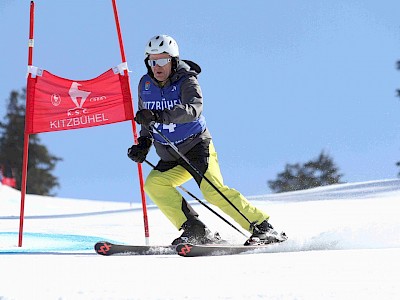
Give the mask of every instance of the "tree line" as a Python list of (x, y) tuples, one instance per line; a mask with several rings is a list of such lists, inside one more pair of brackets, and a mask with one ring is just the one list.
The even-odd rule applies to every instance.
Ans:
[[(268, 180), (267, 183), (272, 192), (276, 193), (294, 191), (335, 184), (342, 183), (341, 179), (344, 175), (339, 172), (339, 168), (335, 163), (332, 157), (322, 151), (317, 157), (305, 163), (286, 164), (283, 171), (277, 174), (276, 180)], [(25, 110), (26, 90), (22, 88), (22, 91), (12, 91), (7, 102), (7, 109), (4, 121), (0, 121), (0, 164), (10, 166), (14, 177), (16, 181), (16, 189), (21, 189), (22, 168), (25, 120)], [(27, 177), (27, 193), (33, 194), (53, 196), (56, 188), (60, 187), (59, 180), (53, 173), (57, 163), (63, 159), (50, 153), (45, 145), (42, 144), (37, 134), (30, 135)], [(400, 71), (400, 61), (397, 61), (397, 67)], [(400, 98), (400, 89), (396, 91)], [(400, 161), (395, 164), (400, 167)], [(398, 175), (400, 178), (400, 171)]]

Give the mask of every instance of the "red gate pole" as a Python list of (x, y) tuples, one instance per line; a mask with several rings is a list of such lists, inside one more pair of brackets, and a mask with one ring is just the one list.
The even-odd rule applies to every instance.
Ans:
[[(28, 107), (26, 107), (25, 116), (25, 126), (24, 139), (23, 162), (22, 172), (21, 187), (21, 196), (20, 215), (19, 234), (18, 247), (22, 247), (23, 232), (24, 214), (25, 200), (27, 180), (28, 155), (29, 141), (29, 135), (26, 130), (27, 126), (27, 121)], [(34, 36), (34, 1), (31, 1), (30, 6), (30, 22), (29, 31), (28, 54), (28, 67), (32, 65), (33, 58)], [(28, 106), (29, 101), (28, 100), (31, 94), (30, 91), (30, 81), (31, 75), (28, 71), (27, 87), (26, 96), (26, 102)]]
[[(150, 244), (149, 243), (149, 231), (147, 211), (146, 201), (146, 197), (144, 189), (144, 182), (143, 177), (142, 164), (138, 163), (137, 165), (139, 178), (141, 195), (142, 203), (143, 216), (144, 222), (144, 226), (146, 245)], [(120, 48), (122, 63), (126, 63), (126, 59), (121, 31), (118, 13), (117, 9), (116, 0), (112, 0), (113, 9), (118, 37)], [(132, 128), (134, 140), (135, 144), (137, 144), (137, 129), (135, 121), (132, 118)], [(128, 82), (129, 90), (131, 90), (130, 87), (128, 71), (125, 68), (124, 72), (124, 76), (128, 76)], [(132, 106), (133, 108), (133, 103)]]

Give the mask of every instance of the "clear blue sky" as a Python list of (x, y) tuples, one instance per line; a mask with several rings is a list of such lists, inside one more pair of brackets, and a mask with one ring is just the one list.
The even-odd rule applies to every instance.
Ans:
[[(329, 1), (312, 0), (308, 1), (137, 1), (117, 0), (128, 65), (131, 70), (131, 85), (135, 107), (137, 83), (146, 70), (143, 61), (143, 50), (148, 39), (157, 34), (168, 34), (174, 37), (180, 46), (181, 58), (196, 61), (204, 69), (199, 79), (204, 95), (204, 112), (218, 152), (221, 167), (226, 183), (248, 196), (270, 193), (266, 180), (274, 179), (287, 163), (305, 162), (316, 157), (322, 150), (331, 155), (343, 174), (343, 181), (351, 182), (395, 178), (399, 170), (394, 164), (400, 160), (400, 127), (399, 122), (400, 102), (395, 93), (400, 86), (400, 74), (395, 64), (400, 58), (400, 1), (345, 0)], [(65, 1), (37, 0), (35, 4), (35, 34), (34, 65), (66, 78), (80, 80), (93, 78), (121, 62), (111, 1)], [(139, 187), (136, 165), (126, 157), (126, 152), (133, 139), (130, 121), (118, 124), (87, 129), (39, 134), (40, 139), (50, 152), (64, 159), (58, 164), (54, 174), (59, 177), (61, 188), (54, 191), (61, 197), (130, 201), (140, 201)], [(1, 0), (0, 5), (1, 62), (0, 75), (0, 118), (4, 116), (10, 91), (15, 89), (19, 90), (26, 85), (27, 46), (29, 21), (29, 1)], [(185, 186), (201, 197), (193, 182)], [(156, 164), (157, 158), (153, 149), (148, 159)], [(150, 169), (144, 165), (145, 175)]]

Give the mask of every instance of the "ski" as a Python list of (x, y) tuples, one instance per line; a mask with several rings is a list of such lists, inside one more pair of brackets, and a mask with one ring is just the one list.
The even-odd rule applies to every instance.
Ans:
[(97, 254), (105, 256), (118, 255), (122, 256), (135, 255), (170, 255), (177, 254), (184, 257), (211, 256), (233, 255), (238, 254), (247, 254), (264, 253), (270, 244), (258, 245), (252, 245), (246, 246), (242, 245), (214, 244), (196, 245), (189, 243), (178, 244), (177, 246), (173, 245), (130, 245), (116, 244), (106, 241), (96, 242), (94, 248)]
[(246, 253), (250, 254), (251, 253), (256, 253), (263, 252), (267, 249), (270, 244), (258, 245), (251, 245), (247, 246), (241, 245), (212, 244), (208, 245), (195, 245), (188, 243), (183, 243), (176, 246), (176, 252), (181, 256), (186, 257), (209, 256), (233, 255), (237, 254)]
[(130, 245), (114, 244), (106, 241), (102, 241), (96, 243), (94, 247), (96, 253), (102, 255), (106, 256), (115, 255), (167, 255), (176, 254), (176, 249), (175, 251), (176, 246), (169, 245), (167, 246), (163, 245), (157, 246), (151, 245), (153, 246), (145, 245)]

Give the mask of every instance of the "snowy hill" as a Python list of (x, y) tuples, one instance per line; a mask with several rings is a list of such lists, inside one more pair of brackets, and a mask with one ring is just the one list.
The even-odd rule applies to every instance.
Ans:
[[(94, 254), (93, 245), (97, 240), (108, 240), (130, 244), (144, 244), (143, 219), (140, 204), (55, 198), (30, 195), (26, 196), (23, 248), (17, 248), (19, 223), (20, 193), (8, 187), (0, 185), (0, 267), (2, 271), (0, 283), (0, 299), (277, 299), (400, 299), (400, 288), (397, 281), (400, 276), (400, 179), (337, 185), (296, 192), (248, 197), (250, 201), (270, 214), (272, 224), (279, 230), (285, 231), (290, 239), (285, 243), (270, 247), (267, 253), (218, 257), (184, 258), (173, 255), (157, 256), (102, 257)], [(150, 244), (168, 244), (179, 234), (155, 206), (149, 204)], [(193, 204), (204, 222), (214, 231), (219, 231), (224, 238), (236, 243), (242, 242), (244, 237), (195, 202)]]

